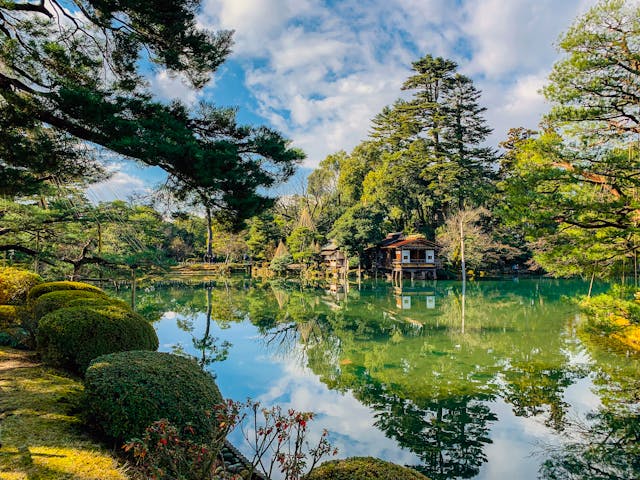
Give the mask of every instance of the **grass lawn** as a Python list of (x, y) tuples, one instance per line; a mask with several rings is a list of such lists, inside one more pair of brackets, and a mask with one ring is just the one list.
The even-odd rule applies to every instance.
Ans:
[(124, 480), (130, 478), (111, 452), (84, 434), (81, 429), (81, 423), (74, 410), (83, 388), (81, 382), (62, 373), (38, 364), (30, 353), (4, 347), (0, 347), (0, 480)]

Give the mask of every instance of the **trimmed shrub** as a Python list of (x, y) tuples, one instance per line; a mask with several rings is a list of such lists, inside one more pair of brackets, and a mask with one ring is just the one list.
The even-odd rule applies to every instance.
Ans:
[(75, 306), (104, 306), (112, 304), (122, 306), (126, 309), (128, 306), (116, 299), (109, 298), (102, 292), (97, 292), (85, 290), (60, 290), (44, 294), (38, 297), (32, 304), (33, 315), (36, 322), (45, 315), (54, 311), (60, 308)]
[(92, 359), (105, 354), (130, 350), (157, 350), (159, 342), (154, 329), (144, 318), (127, 308), (108, 305), (106, 306), (81, 306), (57, 309), (41, 318), (37, 332), (37, 348), (44, 362), (50, 365), (63, 368), (82, 374)]
[(0, 305), (0, 329), (4, 329), (10, 327), (19, 325), (21, 320), (18, 311), (18, 307), (11, 305)]
[(32, 272), (11, 267), (0, 267), (0, 304), (8, 304), (17, 305), (25, 303), (28, 293), (31, 289), (42, 281), (40, 276)]
[(428, 480), (428, 478), (415, 470), (371, 457), (353, 457), (348, 459), (331, 461), (324, 463), (312, 471), (308, 477), (308, 480)]
[(203, 370), (191, 359), (163, 352), (131, 351), (102, 356), (94, 359), (85, 374), (85, 391), (84, 412), (86, 421), (109, 438), (119, 441), (142, 437), (147, 427), (157, 420), (166, 419), (180, 430), (189, 424), (193, 427), (197, 439), (203, 442), (210, 441), (215, 427), (215, 416), (211, 415), (214, 405), (222, 403), (222, 397), (212, 376)]
[(90, 291), (104, 294), (103, 290), (99, 288), (89, 284), (81, 282), (61, 281), (56, 282), (48, 282), (40, 284), (29, 290), (27, 297), (27, 302), (31, 304), (40, 296), (54, 291), (65, 290), (77, 290)]

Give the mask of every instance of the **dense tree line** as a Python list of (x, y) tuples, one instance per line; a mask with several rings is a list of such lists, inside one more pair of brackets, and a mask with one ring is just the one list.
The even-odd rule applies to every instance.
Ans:
[[(201, 88), (231, 50), (231, 32), (206, 32), (195, 27), (195, 4), (176, 2), (152, 12), (139, 5), (80, 2), (73, 18), (56, 2), (38, 4), (9, 2), (0, 7), (3, 72), (0, 77), (0, 167), (5, 205), (2, 214), (2, 249), (40, 256), (45, 239), (57, 236), (80, 251), (61, 256), (66, 262), (87, 264), (94, 243), (74, 239), (70, 212), (52, 214), (46, 199), (62, 186), (72, 185), (65, 202), (83, 205), (81, 189), (108, 175), (94, 156), (97, 147), (164, 168), (170, 174), (162, 195), (179, 205), (180, 211), (201, 212), (206, 221), (196, 243), (205, 240), (204, 250), (183, 238), (170, 240), (176, 249), (198, 258), (231, 260), (239, 256), (269, 263), (276, 253), (306, 267), (318, 261), (321, 246), (332, 239), (354, 260), (390, 232), (421, 233), (441, 243), (452, 265), (461, 264), (461, 244), (466, 242), (467, 267), (500, 270), (521, 263), (559, 275), (609, 276), (637, 270), (639, 121), (638, 112), (640, 23), (637, 6), (621, 0), (603, 1), (578, 20), (559, 41), (565, 56), (555, 64), (544, 93), (553, 106), (536, 131), (513, 127), (498, 150), (486, 145), (489, 132), (479, 91), (452, 60), (426, 55), (414, 62), (397, 101), (372, 118), (369, 136), (350, 152), (339, 151), (325, 158), (309, 177), (304, 191), (275, 200), (265, 195), (263, 189), (288, 178), (303, 155), (278, 133), (266, 128), (237, 125), (235, 110), (204, 103), (193, 111), (178, 103), (164, 104), (151, 98), (138, 65), (151, 59)], [(13, 215), (23, 215), (26, 229), (8, 243)], [(68, 226), (55, 234), (32, 224)], [(182, 214), (167, 223), (178, 226)], [(203, 218), (186, 214), (196, 224)]]
[[(464, 224), (464, 239), (470, 241), (470, 267), (504, 267), (509, 263), (526, 258), (522, 238), (491, 215), (492, 207), (498, 203), (497, 181), (499, 177), (497, 152), (485, 144), (490, 131), (483, 115), (486, 109), (480, 105), (480, 93), (471, 79), (457, 72), (457, 64), (450, 60), (427, 55), (412, 64), (412, 73), (401, 88), (409, 95), (384, 108), (371, 122), (370, 136), (348, 153), (343, 151), (327, 156), (309, 176), (306, 190), (291, 198), (282, 199), (273, 211), (283, 227), (281, 238), (285, 239), (294, 260), (318, 258), (318, 243), (333, 240), (354, 260), (362, 256), (366, 248), (381, 240), (389, 232), (421, 233), (445, 243), (449, 259), (455, 264), (460, 262), (460, 236), (454, 238), (459, 229), (460, 212), (469, 212), (473, 218)], [(312, 219), (304, 226), (299, 223), (304, 215)]]
[(402, 86), (405, 95), (373, 118), (369, 136), (350, 152), (338, 152), (325, 158), (309, 177), (306, 192), (282, 202), (274, 211), (284, 227), (280, 237), (285, 238), (296, 228), (295, 221), (303, 210), (310, 213), (322, 241), (333, 239), (354, 258), (389, 232), (421, 233), (440, 242), (451, 264), (460, 264), (460, 241), (468, 242), (469, 267), (502, 269), (517, 264), (563, 276), (576, 275), (598, 277), (638, 275), (639, 176), (640, 146), (640, 69), (637, 64), (640, 47), (640, 9), (629, 1), (611, 0), (601, 2), (576, 21), (558, 43), (564, 55), (554, 66), (544, 93), (553, 106), (536, 131), (514, 126), (496, 151), (487, 146), (488, 129), (479, 93), (472, 80), (457, 72), (456, 62), (427, 55), (412, 64), (412, 73)]
[[(181, 262), (203, 262), (207, 253), (207, 220), (196, 212), (178, 211), (168, 214), (160, 210), (151, 203), (116, 201), (94, 204), (89, 201), (83, 188), (68, 184), (60, 184), (34, 196), (21, 196), (18, 201), (5, 199), (0, 200), (0, 254), (5, 264), (17, 263), (30, 266), (35, 270), (53, 277), (65, 276), (91, 278), (128, 275), (128, 269), (137, 268), (160, 273)], [(235, 262), (243, 260), (247, 249), (243, 234), (229, 233), (220, 223), (215, 223), (211, 250), (216, 261)]]

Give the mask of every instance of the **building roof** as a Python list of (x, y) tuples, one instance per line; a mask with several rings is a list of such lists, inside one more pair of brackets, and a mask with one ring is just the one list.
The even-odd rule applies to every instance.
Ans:
[(435, 249), (440, 247), (436, 243), (428, 240), (422, 235), (411, 235), (405, 238), (401, 238), (394, 241), (385, 245), (380, 245), (380, 248), (387, 249), (396, 248), (413, 244), (416, 244), (424, 246), (431, 247)]
[(403, 232), (394, 232), (387, 234), (387, 236), (382, 241), (377, 244), (378, 247), (383, 248), (387, 245), (388, 245), (401, 239), (404, 238)]
[(321, 251), (321, 254), (323, 254), (322, 252), (332, 252), (338, 250), (339, 248), (336, 243), (335, 240), (331, 240), (330, 242), (322, 246)]

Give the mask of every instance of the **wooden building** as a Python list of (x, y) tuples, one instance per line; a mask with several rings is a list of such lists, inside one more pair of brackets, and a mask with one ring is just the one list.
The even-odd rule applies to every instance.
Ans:
[(323, 259), (323, 263), (325, 266), (327, 273), (337, 277), (338, 276), (345, 276), (348, 270), (348, 258), (339, 248), (334, 241), (332, 241), (320, 249), (320, 254)]
[(436, 279), (436, 270), (442, 266), (438, 256), (440, 249), (436, 243), (428, 240), (422, 235), (412, 235), (406, 236), (401, 232), (395, 232), (390, 234), (379, 244), (367, 250), (368, 256), (368, 268), (371, 270), (386, 273), (394, 280), (400, 280), (405, 277), (416, 278), (431, 278)]

